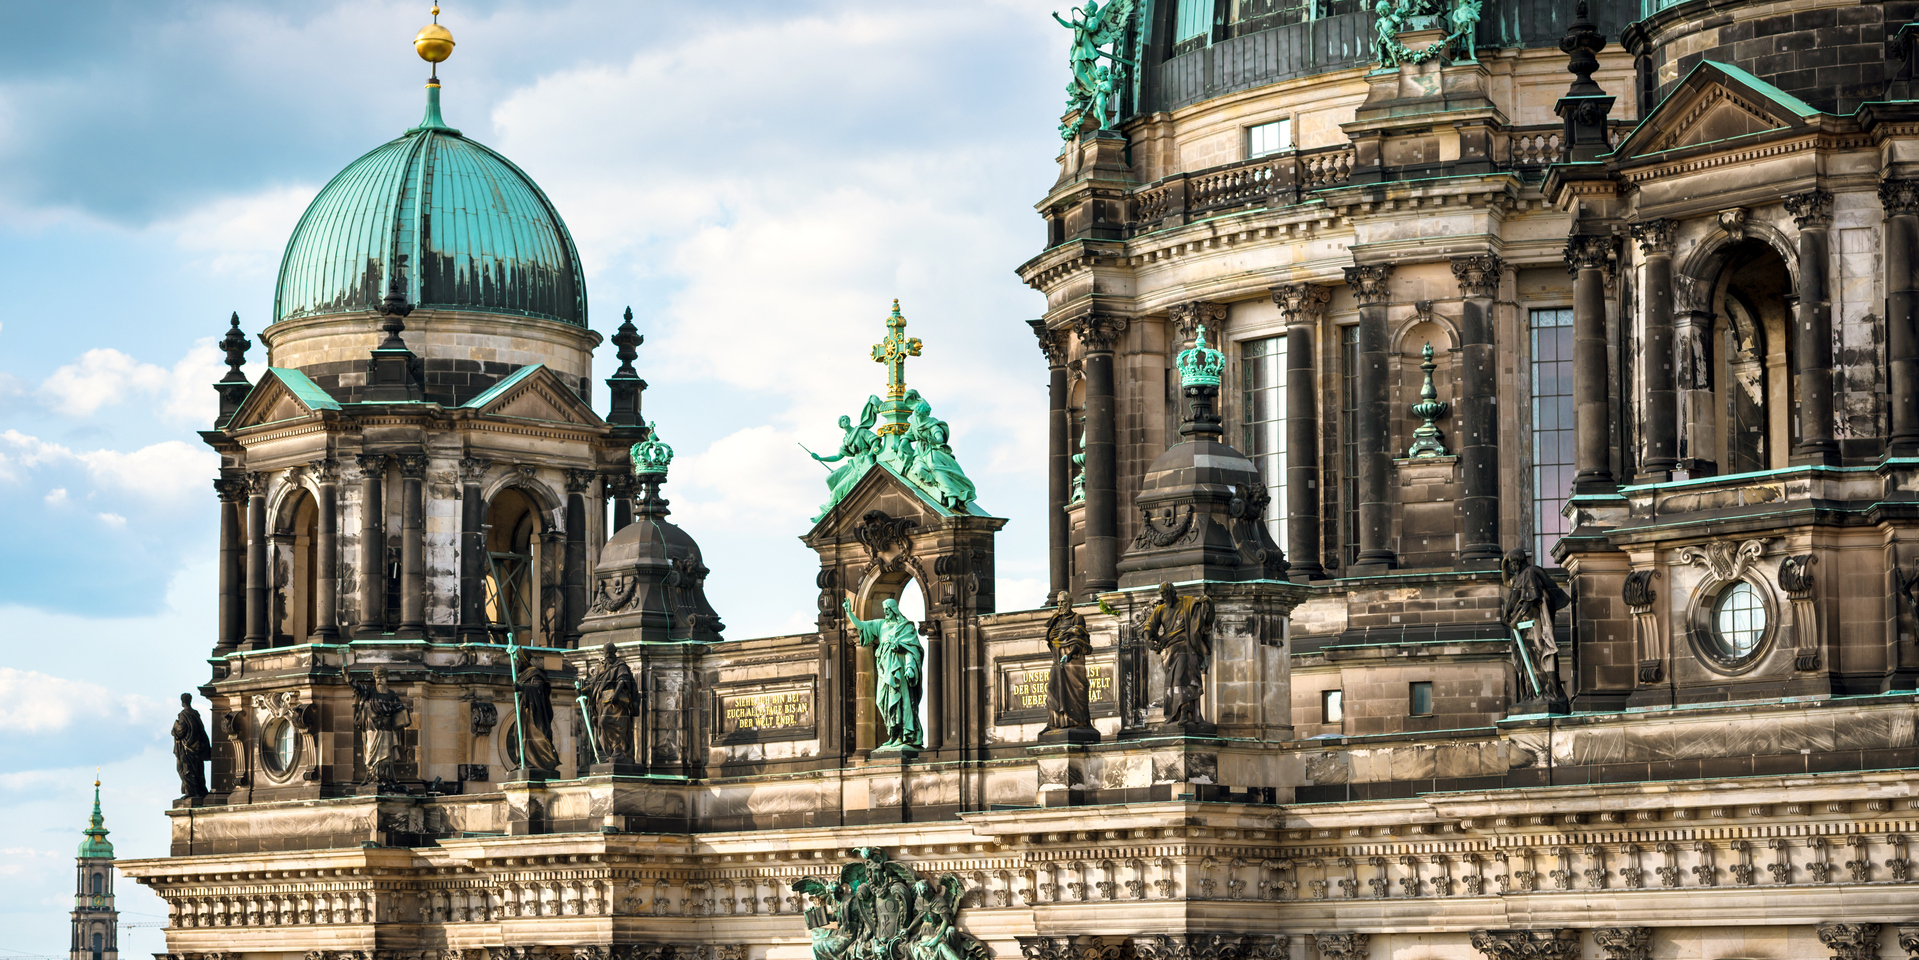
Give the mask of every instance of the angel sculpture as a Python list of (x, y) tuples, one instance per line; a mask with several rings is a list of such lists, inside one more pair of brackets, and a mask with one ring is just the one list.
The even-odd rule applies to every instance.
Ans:
[(913, 939), (906, 944), (907, 960), (987, 960), (988, 952), (981, 941), (959, 930), (956, 925), (956, 918), (964, 888), (958, 876), (948, 873), (940, 876), (938, 886), (924, 880), (915, 884), (916, 900), (914, 910), (917, 917)]
[[(1135, 66), (1135, 62), (1101, 49), (1121, 40), (1131, 19), (1135, 0), (1111, 0), (1102, 8), (1096, 0), (1086, 0), (1083, 6), (1070, 8), (1071, 18), (1062, 18), (1056, 11), (1052, 15), (1056, 21), (1074, 33), (1069, 56), (1072, 78), (1067, 88), (1069, 113), (1077, 112), (1083, 121), (1089, 116), (1095, 120), (1096, 129), (1111, 129), (1111, 118), (1108, 111), (1118, 80), (1117, 73), (1098, 64), (1102, 58), (1127, 66)], [(1061, 129), (1063, 139), (1072, 139), (1078, 134), (1078, 124), (1064, 124)]]
[(824, 464), (840, 462), (840, 466), (828, 475), (829, 499), (813, 521), (817, 523), (863, 478), (878, 458), (881, 448), (881, 438), (872, 430), (878, 418), (880, 403), (878, 396), (869, 396), (859, 422), (856, 426), (848, 416), (841, 416), (838, 421), (843, 437), (839, 453), (827, 457), (809, 453), (812, 458)]
[(854, 850), (861, 859), (844, 865), (837, 882), (817, 877), (803, 877), (790, 884), (794, 890), (808, 897), (811, 903), (805, 914), (812, 942), (814, 960), (903, 960), (895, 950), (907, 931), (914, 873), (907, 865), (889, 861), (881, 848), (864, 847)]

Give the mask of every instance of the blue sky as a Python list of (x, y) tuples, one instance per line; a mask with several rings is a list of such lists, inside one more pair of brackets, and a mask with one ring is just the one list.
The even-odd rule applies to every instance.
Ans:
[[(1046, 14), (1060, 3), (988, 0), (949, 4), (751, 2), (713, 4), (449, 3), (442, 14), (459, 45), (443, 72), (447, 121), (514, 160), (543, 186), (571, 227), (586, 267), (593, 327), (608, 335), (629, 303), (648, 342), (639, 351), (647, 414), (680, 453), (666, 494), (714, 568), (709, 589), (734, 638), (808, 629), (812, 620), (812, 558), (797, 540), (824, 494), (823, 475), (796, 447), (833, 448), (836, 415), (855, 412), (884, 376), (865, 354), (895, 296), (927, 350), (908, 375), (955, 429), (954, 445), (988, 510), (1012, 520), (998, 543), (1001, 607), (1038, 604), (1045, 578), (1042, 474), (1045, 368), (1024, 322), (1044, 306), (1011, 272), (1039, 249), (1043, 225), (1031, 208), (1054, 179), (1066, 35)], [(214, 458), (194, 433), (211, 422), (221, 364), (213, 343), (233, 310), (251, 335), (267, 320), (283, 243), (308, 200), (335, 171), (418, 120), (426, 68), (409, 49), (427, 3), (0, 3), (0, 504), (0, 629), (8, 654), (0, 674), (0, 920), (0, 957), (65, 956), (72, 862), (96, 764), (103, 769), (106, 815), (121, 857), (164, 855), (167, 803), (176, 789), (166, 732), (176, 696), (204, 681), (213, 638)], [(126, 923), (158, 923), (160, 901), (123, 883)], [(123, 955), (161, 951), (158, 929), (124, 929)], [(603, 346), (598, 376), (616, 365)]]

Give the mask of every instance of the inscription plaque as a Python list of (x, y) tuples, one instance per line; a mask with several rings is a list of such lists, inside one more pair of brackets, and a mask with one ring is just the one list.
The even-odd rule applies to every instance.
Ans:
[[(1043, 719), (1047, 716), (1046, 703), (1051, 656), (1042, 658), (1000, 661), (1000, 718), (1002, 722), (1028, 722), (1035, 718)], [(1115, 677), (1116, 673), (1114, 656), (1109, 652), (1103, 655), (1095, 654), (1087, 659), (1090, 706), (1095, 716), (1112, 715), (1116, 707)]]
[(724, 741), (783, 739), (806, 739), (815, 735), (814, 705), (814, 687), (810, 682), (803, 685), (785, 685), (748, 690), (720, 691), (715, 692), (715, 715), (718, 719), (719, 737)]

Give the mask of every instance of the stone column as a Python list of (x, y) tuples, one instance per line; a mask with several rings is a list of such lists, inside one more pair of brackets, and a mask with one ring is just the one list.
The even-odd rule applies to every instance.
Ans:
[(1461, 479), (1461, 547), (1456, 564), (1463, 569), (1486, 569), (1496, 567), (1501, 555), (1499, 523), (1499, 447), (1496, 338), (1493, 309), (1505, 268), (1499, 257), (1490, 254), (1454, 258), (1451, 264), (1462, 296), (1461, 344), (1461, 395), (1455, 427)]
[(1574, 284), (1574, 357), (1575, 461), (1574, 494), (1614, 494), (1617, 488), (1609, 462), (1613, 432), (1609, 394), (1610, 370), (1606, 339), (1605, 275), (1614, 243), (1610, 236), (1574, 236), (1567, 244), (1565, 257), (1576, 273)]
[(220, 504), (218, 627), (215, 655), (221, 655), (238, 650), (246, 633), (245, 509), (242, 504), (245, 498), (246, 483), (241, 477), (225, 476), (214, 481)]
[(1116, 418), (1114, 387), (1114, 345), (1128, 322), (1125, 318), (1090, 313), (1072, 322), (1084, 350), (1083, 368), (1086, 381), (1086, 459), (1085, 463), (1087, 572), (1084, 583), (1090, 595), (1110, 590), (1117, 587), (1118, 533)]
[(1359, 304), (1359, 367), (1357, 379), (1358, 515), (1358, 556), (1350, 571), (1355, 575), (1370, 575), (1393, 569), (1398, 563), (1391, 539), (1390, 434), (1387, 309), (1390, 297), (1389, 283), (1391, 264), (1346, 267), (1346, 278)]
[(242, 649), (249, 650), (265, 649), (271, 644), (268, 625), (271, 587), (265, 501), (269, 475), (263, 472), (249, 472), (244, 475), (247, 496), (246, 599), (246, 629)]
[(314, 551), (316, 569), (314, 575), (314, 624), (310, 632), (317, 642), (335, 643), (340, 637), (338, 622), (338, 494), (339, 462), (331, 457), (310, 461), (311, 471), (318, 488), (316, 528)]
[(374, 638), (385, 634), (386, 545), (385, 540), (383, 489), (384, 474), (390, 457), (386, 455), (361, 455), (356, 458), (362, 476), (359, 619), (355, 629), (356, 638)]
[(1887, 180), (1880, 185), (1880, 198), (1887, 216), (1884, 241), (1886, 276), (1890, 410), (1889, 455), (1905, 457), (1919, 456), (1919, 328), (1919, 259), (1919, 180)]
[(1059, 592), (1070, 590), (1070, 534), (1066, 509), (1070, 496), (1070, 434), (1068, 418), (1068, 387), (1066, 363), (1067, 331), (1047, 329), (1043, 320), (1030, 321), (1048, 365), (1049, 381), (1048, 448), (1047, 476), (1048, 484), (1049, 600)]
[(404, 454), (399, 457), (402, 478), (401, 611), (400, 634), (410, 638), (424, 638), (426, 633), (425, 614), (424, 517), (424, 484), (427, 467), (427, 457), (420, 454)]
[(613, 500), (613, 524), (607, 535), (607, 539), (632, 522), (633, 510), (634, 479), (630, 472), (605, 475), (602, 487)]
[(1678, 406), (1675, 388), (1675, 373), (1672, 251), (1676, 224), (1669, 220), (1654, 220), (1632, 225), (1631, 231), (1645, 260), (1644, 289), (1646, 298), (1645, 331), (1640, 361), (1644, 369), (1646, 424), (1645, 457), (1640, 482), (1665, 482), (1677, 467)]
[(484, 581), (487, 565), (487, 543), (484, 529), (486, 509), (481, 483), (492, 462), (485, 458), (465, 457), (460, 462), (462, 512), (460, 578), (460, 620), (458, 631), (461, 643), (483, 643), (488, 635), (484, 604)]
[(1793, 343), (1796, 359), (1799, 438), (1789, 458), (1793, 464), (1832, 464), (1838, 461), (1838, 448), (1834, 435), (1832, 344), (1830, 284), (1827, 273), (1830, 230), (1833, 218), (1833, 194), (1821, 188), (1784, 198), (1799, 230), (1798, 258), (1800, 271)]
[(564, 641), (566, 647), (576, 647), (579, 636), (578, 626), (586, 609), (590, 572), (587, 568), (586, 533), (587, 517), (584, 505), (585, 493), (595, 478), (595, 473), (587, 470), (568, 470), (566, 484), (567, 494), (564, 566)]
[(1314, 342), (1315, 331), (1323, 320), (1330, 293), (1326, 286), (1302, 283), (1274, 287), (1270, 292), (1287, 324), (1286, 438), (1287, 546), (1290, 579), (1296, 582), (1324, 579), (1320, 519), (1322, 484), (1318, 461), (1319, 423)]

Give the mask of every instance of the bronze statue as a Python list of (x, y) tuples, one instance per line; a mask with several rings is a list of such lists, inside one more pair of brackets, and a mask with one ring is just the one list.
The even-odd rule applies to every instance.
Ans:
[(882, 602), (883, 617), (873, 620), (863, 620), (854, 615), (851, 599), (844, 600), (843, 605), (849, 624), (856, 628), (860, 646), (875, 647), (874, 658), (877, 671), (875, 702), (886, 731), (883, 748), (921, 748), (924, 742), (919, 716), (924, 653), (915, 624), (903, 616), (895, 599), (889, 598)]
[(522, 769), (530, 777), (536, 774), (556, 775), (560, 758), (552, 740), (552, 727), (554, 712), (551, 700), (551, 685), (544, 668), (542, 657), (528, 655), (523, 649), (515, 652), (516, 680), (519, 720), (515, 738), (522, 753), (521, 760)]
[(192, 705), (191, 694), (183, 693), (180, 697), (181, 709), (172, 726), (176, 767), (181, 783), (182, 798), (199, 799), (208, 795), (204, 765), (211, 757), (211, 744), (200, 715)]
[(381, 783), (393, 781), (401, 758), (401, 732), (412, 724), (411, 710), (404, 698), (389, 689), (385, 667), (374, 668), (372, 684), (353, 681), (348, 673), (346, 666), (342, 663), (342, 677), (355, 691), (354, 719), (362, 740), (362, 754), (365, 771), (362, 782)]
[(618, 657), (615, 644), (610, 641), (603, 646), (603, 660), (585, 688), (586, 700), (592, 710), (591, 718), (601, 762), (631, 763), (634, 724), (639, 702), (637, 685), (630, 667)]
[(837, 880), (809, 876), (792, 881), (792, 888), (810, 899), (804, 916), (811, 936), (813, 960), (988, 960), (988, 952), (982, 942), (960, 930), (956, 922), (965, 888), (959, 877), (950, 873), (939, 876), (937, 883), (920, 879), (908, 865), (888, 860), (883, 848), (863, 847), (853, 850), (859, 859), (844, 865)]
[(1210, 662), (1212, 651), (1213, 604), (1208, 597), (1179, 597), (1170, 582), (1159, 585), (1159, 598), (1143, 627), (1150, 649), (1162, 655), (1166, 673), (1167, 691), (1163, 706), (1166, 725), (1202, 725), (1207, 722), (1200, 716), (1198, 703), (1204, 688), (1205, 672)]
[(1046, 731), (1091, 728), (1089, 683), (1086, 660), (1091, 648), (1085, 618), (1073, 611), (1069, 592), (1061, 591), (1056, 595), (1056, 608), (1045, 627), (1045, 640), (1054, 657), (1050, 668), (1047, 691), (1047, 706), (1050, 716)]
[(1501, 562), (1502, 582), (1508, 590), (1502, 604), (1502, 620), (1513, 638), (1515, 665), (1523, 700), (1542, 700), (1551, 703), (1565, 700), (1558, 676), (1557, 655), (1558, 651), (1553, 622), (1557, 611), (1569, 604), (1568, 596), (1546, 571), (1532, 563), (1530, 552), (1523, 546), (1508, 552)]

